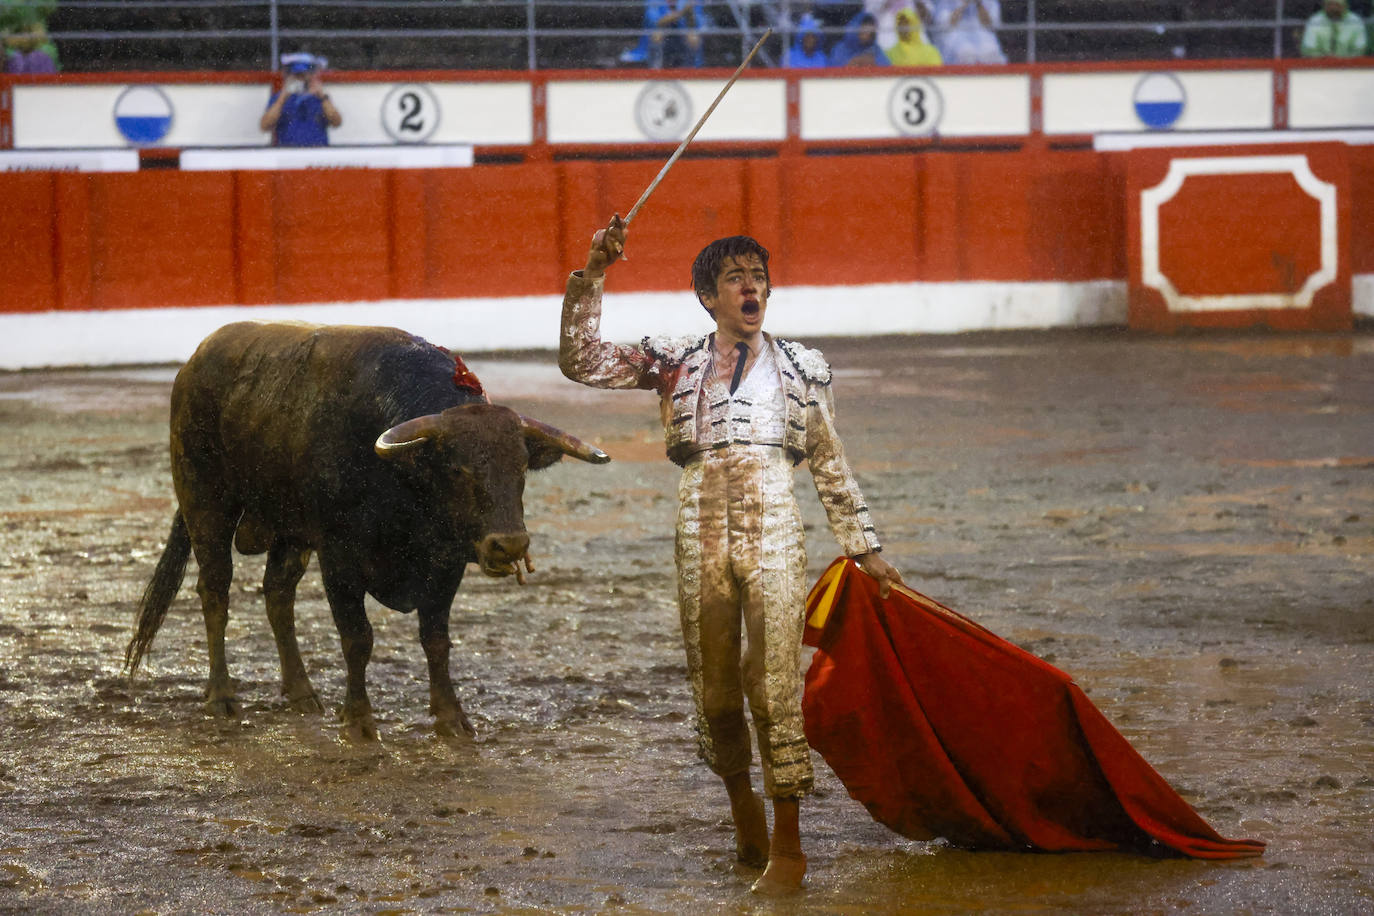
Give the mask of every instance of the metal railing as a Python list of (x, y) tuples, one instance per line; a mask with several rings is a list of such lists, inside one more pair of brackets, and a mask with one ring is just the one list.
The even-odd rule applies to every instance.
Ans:
[[(526, 69), (622, 67), (621, 51), (642, 40), (644, 0), (61, 0), (48, 25), (67, 70), (166, 69), (269, 69), (283, 50), (307, 47), (343, 69)], [(1054, 0), (1003, 0), (1003, 22), (997, 33), (1010, 61), (1028, 61), (1293, 56), (1305, 17), (1315, 7), (1304, 0), (1273, 0), (1271, 17), (1156, 21), (1051, 21), (1041, 15)], [(801, 0), (727, 0), (704, 3), (711, 23), (701, 30), (708, 65), (734, 65), (766, 26), (777, 32), (760, 56), (763, 66), (780, 66), (792, 41)], [(844, 32), (844, 24), (832, 22), (823, 30), (832, 37)], [(1132, 7), (1125, 2), (1111, 5), (1124, 11)], [(1268, 0), (1251, 0), (1250, 9)]]

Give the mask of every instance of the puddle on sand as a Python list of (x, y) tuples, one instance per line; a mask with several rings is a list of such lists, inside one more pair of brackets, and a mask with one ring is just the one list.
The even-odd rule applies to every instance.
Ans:
[(1317, 334), (1273, 334), (1235, 339), (1189, 339), (1185, 345), (1190, 350), (1211, 353), (1220, 353), (1250, 359), (1340, 357), (1374, 355), (1374, 338), (1360, 334), (1327, 335)]

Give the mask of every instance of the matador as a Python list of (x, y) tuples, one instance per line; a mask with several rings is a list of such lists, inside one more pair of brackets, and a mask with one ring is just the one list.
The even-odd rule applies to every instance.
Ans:
[[(617, 345), (600, 338), (601, 301), (606, 269), (623, 255), (627, 226), (618, 216), (594, 235), (586, 266), (569, 277), (562, 312), (559, 366), (568, 378), (593, 387), (654, 390), (659, 394), (668, 457), (682, 467), (675, 545), (679, 607), (701, 756), (726, 785), (735, 826), (737, 856), (746, 866), (767, 866), (752, 888), (762, 894), (781, 894), (800, 888), (806, 868), (799, 829), (799, 799), (812, 789), (813, 775), (801, 710), (801, 648), (806, 590), (806, 562), (800, 513), (793, 492), (793, 467), (806, 460), (839, 547), (879, 582), (884, 593), (902, 578), (878, 553), (882, 548), (834, 427), (830, 368), (819, 352), (762, 332), (771, 286), (766, 248), (747, 236), (724, 237), (704, 247), (691, 268), (694, 291), (716, 325), (715, 332), (696, 339), (647, 338), (637, 345)], [(751, 785), (751, 739), (743, 713), (747, 699), (759, 748), (764, 792), (773, 800), (774, 824), (770, 840), (764, 804)]]

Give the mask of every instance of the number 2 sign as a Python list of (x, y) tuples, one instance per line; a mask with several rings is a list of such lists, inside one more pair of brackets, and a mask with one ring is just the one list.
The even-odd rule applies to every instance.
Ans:
[(395, 142), (407, 144), (423, 143), (432, 135), (439, 125), (441, 111), (437, 98), (429, 88), (422, 84), (402, 84), (396, 86), (387, 93), (382, 104), (381, 119), (384, 130)]

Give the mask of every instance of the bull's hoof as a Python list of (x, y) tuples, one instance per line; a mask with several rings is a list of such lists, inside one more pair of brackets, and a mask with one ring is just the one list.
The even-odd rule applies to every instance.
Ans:
[(324, 708), (317, 695), (312, 690), (293, 697), (287, 697), (288, 703), (293, 710), (305, 714), (323, 714)]
[(456, 696), (450, 692), (446, 695), (444, 691), (434, 690), (431, 695), (429, 711), (435, 718), (434, 728), (437, 734), (446, 737), (465, 736), (469, 738), (475, 737), (476, 732)]
[(204, 707), (207, 714), (217, 718), (232, 719), (239, 719), (242, 715), (242, 708), (236, 696), (230, 695), (223, 696), (212, 696), (206, 699)]
[(354, 744), (370, 744), (379, 742), (379, 734), (374, 720), (370, 714), (366, 716), (346, 718), (341, 729), (341, 735), (345, 741)]
[(470, 739), (475, 738), (476, 734), (475, 729), (461, 709), (455, 717), (436, 716), (434, 726), (436, 734), (445, 738), (457, 738), (464, 737)]

